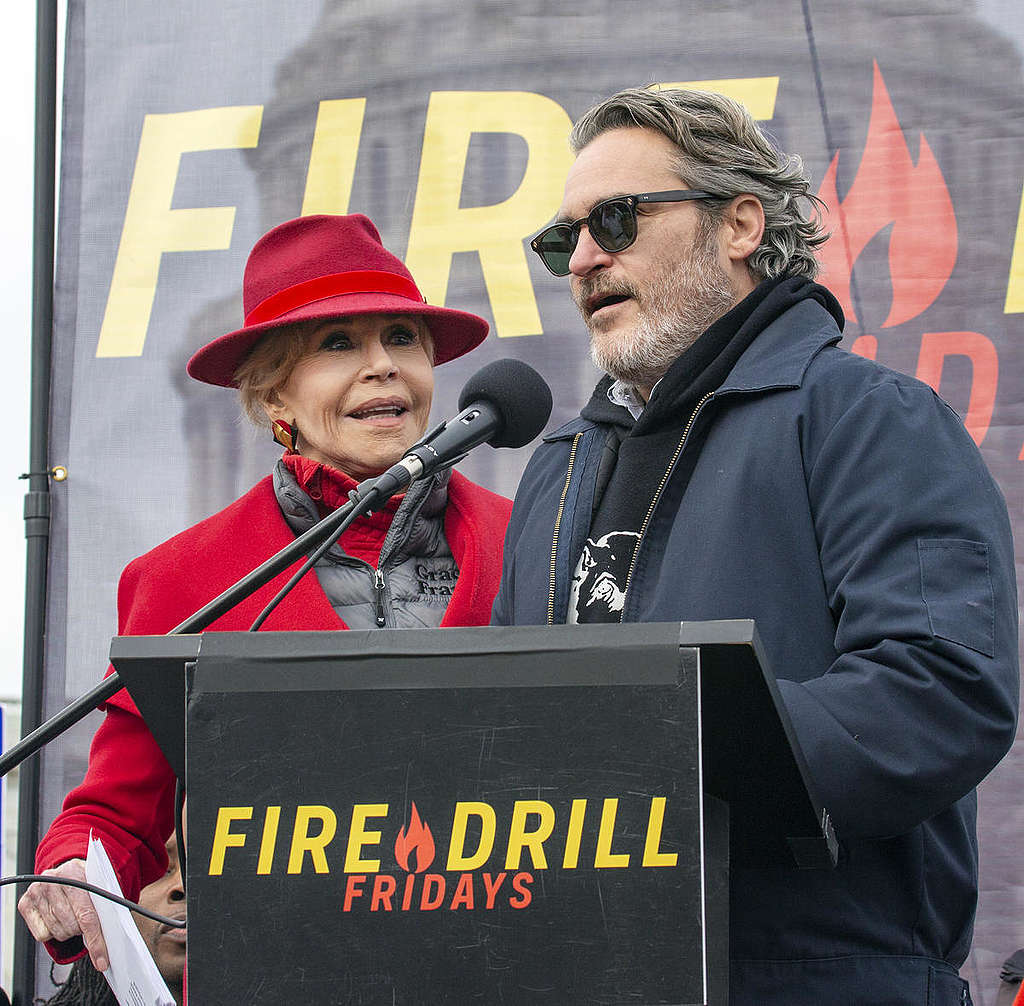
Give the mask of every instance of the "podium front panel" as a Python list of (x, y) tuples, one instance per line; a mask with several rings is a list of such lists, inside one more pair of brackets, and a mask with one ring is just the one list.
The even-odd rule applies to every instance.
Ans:
[(469, 1003), (706, 1003), (708, 984), (697, 664), (693, 651), (679, 651), (677, 626), (613, 626), (613, 633), (571, 630), (461, 630), (324, 634), (208, 634), (191, 677), (187, 710), (189, 853), (189, 983), (199, 1002), (404, 1004)]

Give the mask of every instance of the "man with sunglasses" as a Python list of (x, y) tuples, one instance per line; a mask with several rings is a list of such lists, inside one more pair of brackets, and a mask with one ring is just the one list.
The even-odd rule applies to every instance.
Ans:
[(1006, 752), (1014, 737), (1019, 686), (1014, 558), (1005, 502), (958, 418), (927, 386), (839, 349), (843, 312), (830, 292), (816, 283), (815, 248), (826, 240), (800, 159), (778, 152), (740, 105), (711, 93), (630, 89), (588, 110), (571, 133), (576, 158), (557, 221), (534, 238), (533, 247), (551, 273), (565, 277), (591, 337), (593, 359), (606, 374), (579, 418), (546, 437), (524, 474), (506, 537), (504, 579), (492, 613), (495, 624), (754, 618), (806, 761), (816, 797), (830, 815), (841, 846), (835, 870), (733, 870), (730, 908), (730, 1002), (739, 1006), (969, 1003), (971, 994), (957, 971), (969, 951), (977, 891), (976, 786)]

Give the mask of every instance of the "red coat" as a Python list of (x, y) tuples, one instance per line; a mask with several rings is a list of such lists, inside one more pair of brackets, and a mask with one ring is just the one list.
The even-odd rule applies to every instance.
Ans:
[[(69, 859), (85, 857), (90, 829), (102, 840), (127, 897), (136, 900), (141, 888), (157, 879), (167, 869), (164, 842), (173, 829), (174, 774), (127, 693), (122, 689), (107, 702), (107, 713), (92, 742), (86, 778), (65, 798), (64, 807), (37, 848), (36, 871), (54, 867)], [(125, 635), (166, 633), (295, 538), (282, 516), (269, 475), (232, 505), (161, 544), (125, 567), (118, 589), (119, 633)], [(441, 626), (488, 625), (501, 570), (503, 539), (512, 503), (452, 472), (443, 529), (460, 573)], [(314, 573), (303, 578), (264, 622), (265, 630), (345, 630)], [(245, 630), (303, 561), (299, 561), (212, 624), (209, 631)], [(75, 948), (55, 948), (62, 957), (82, 951), (79, 940)]]

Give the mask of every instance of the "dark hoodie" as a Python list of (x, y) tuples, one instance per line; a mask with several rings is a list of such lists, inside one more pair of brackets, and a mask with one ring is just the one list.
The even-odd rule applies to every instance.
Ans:
[(803, 277), (781, 277), (762, 282), (749, 295), (706, 330), (671, 366), (654, 390), (642, 414), (635, 422), (627, 409), (611, 402), (607, 394), (614, 380), (606, 375), (598, 384), (591, 399), (582, 412), (582, 417), (609, 427), (596, 488), (590, 533), (575, 573), (569, 615), (579, 622), (619, 621), (638, 537), (662, 482), (672, 470), (675, 493), (683, 492), (699, 453), (700, 427), (693, 429), (687, 452), (676, 460), (684, 434), (699, 402), (722, 384), (742, 354), (765, 327), (801, 300), (816, 299), (835, 317), (840, 329), (845, 322), (839, 304), (827, 289)]

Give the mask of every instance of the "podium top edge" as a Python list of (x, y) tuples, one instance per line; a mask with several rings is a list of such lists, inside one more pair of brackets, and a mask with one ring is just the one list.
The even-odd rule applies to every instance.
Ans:
[(686, 647), (699, 647), (705, 645), (749, 645), (760, 650), (760, 639), (753, 619), (724, 619), (704, 621), (683, 621), (679, 623), (679, 645)]
[[(177, 635), (117, 635), (112, 637), (110, 647), (110, 661), (116, 666), (118, 660), (150, 657), (154, 655), (154, 646), (158, 646), (160, 656), (172, 659), (186, 661), (196, 659), (200, 650), (202, 639), (201, 634), (181, 634)], [(155, 640), (162, 641), (156, 645)]]
[(113, 636), (110, 647), (111, 661), (155, 656), (186, 661), (197, 659), (200, 651), (212, 655), (236, 651), (240, 640), (245, 651), (254, 645), (273, 651), (277, 645), (284, 645), (293, 653), (297, 642), (301, 651), (309, 645), (319, 650), (326, 636), (344, 636), (347, 650), (357, 647), (364, 652), (386, 655), (390, 653), (435, 652), (444, 649), (462, 653), (531, 650), (542, 640), (545, 648), (599, 647), (628, 639), (656, 645), (675, 643), (682, 647), (741, 645), (751, 646), (760, 654), (761, 647), (754, 622), (751, 618), (663, 623), (625, 623), (582, 625), (460, 627), (437, 629), (306, 631), (276, 631), (252, 633), (236, 631), (156, 636)]

